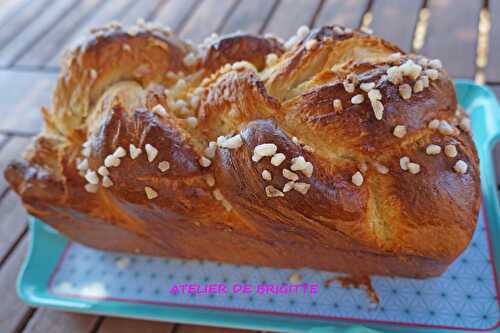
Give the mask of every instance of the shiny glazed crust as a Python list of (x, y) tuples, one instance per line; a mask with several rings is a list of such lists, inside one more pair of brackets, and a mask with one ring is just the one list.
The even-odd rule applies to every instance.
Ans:
[(72, 239), (97, 248), (181, 258), (216, 260), (231, 263), (293, 268), (305, 267), (360, 275), (387, 275), (426, 277), (440, 274), (466, 247), (475, 228), (480, 199), (478, 158), (468, 130), (468, 120), (457, 105), (453, 84), (439, 62), (403, 53), (399, 48), (377, 37), (334, 25), (308, 31), (303, 28), (287, 45), (275, 38), (239, 34), (212, 38), (196, 48), (176, 38), (170, 31), (143, 23), (126, 30), (116, 24), (100, 29), (65, 56), (50, 110), (42, 109), (46, 127), (27, 150), (22, 161), (13, 161), (4, 173), (12, 188), (20, 195), (27, 210)]

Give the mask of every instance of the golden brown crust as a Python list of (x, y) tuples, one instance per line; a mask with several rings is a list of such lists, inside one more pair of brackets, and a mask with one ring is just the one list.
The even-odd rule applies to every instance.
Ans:
[[(43, 109), (46, 126), (20, 161), (11, 163), (4, 174), (30, 212), (75, 240), (98, 248), (188, 258), (219, 260), (232, 263), (345, 271), (357, 275), (379, 274), (424, 277), (440, 274), (467, 246), (475, 227), (479, 203), (479, 163), (463, 112), (457, 110), (454, 87), (440, 64), (418, 56), (401, 54), (397, 47), (377, 37), (339, 27), (324, 27), (308, 33), (301, 32), (292, 45), (284, 45), (276, 39), (240, 34), (219, 38), (196, 49), (159, 27), (143, 24), (127, 31), (115, 25), (96, 31), (93, 37), (67, 54), (50, 110)], [(258, 155), (262, 144), (272, 146), (270, 156)]]

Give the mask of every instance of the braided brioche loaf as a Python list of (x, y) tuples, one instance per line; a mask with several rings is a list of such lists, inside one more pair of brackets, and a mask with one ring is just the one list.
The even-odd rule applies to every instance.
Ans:
[(142, 22), (126, 31), (115, 23), (95, 31), (91, 37), (66, 54), (50, 110), (42, 109), (46, 127), (27, 150), (22, 161), (11, 162), (5, 174), (13, 189), (20, 195), (27, 210), (72, 239), (96, 248), (182, 258), (216, 260), (230, 263), (295, 268), (305, 267), (344, 272), (359, 276), (375, 274), (420, 277), (439, 275), (465, 249), (474, 231), (480, 198), (478, 160), (469, 132), (469, 121), (457, 105), (454, 87), (439, 61), (403, 53), (399, 48), (375, 36), (331, 25), (310, 31), (304, 27), (286, 44), (276, 38), (237, 34), (221, 38), (214, 36), (196, 49), (163, 28)]

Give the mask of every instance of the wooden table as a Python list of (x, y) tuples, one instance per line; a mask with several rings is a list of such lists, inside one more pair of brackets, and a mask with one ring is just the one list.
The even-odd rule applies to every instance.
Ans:
[[(500, 97), (500, 1), (462, 0), (198, 0), (108, 0), (0, 0), (0, 171), (13, 158), (19, 155), (41, 127), (41, 117), (38, 111), (39, 106), (49, 104), (49, 98), (58, 70), (58, 60), (62, 49), (70, 45), (71, 41), (91, 28), (116, 19), (127, 25), (134, 23), (138, 17), (157, 21), (170, 26), (179, 34), (196, 42), (200, 41), (210, 32), (226, 33), (240, 29), (255, 33), (271, 32), (286, 38), (294, 33), (299, 25), (317, 26), (332, 23), (373, 29), (375, 33), (387, 38), (409, 51), (419, 51), (430, 57), (441, 59), (454, 77), (473, 79), (489, 84)], [(8, 188), (4, 178), (0, 177), (0, 296), (0, 332), (118, 332), (122, 333), (133, 332), (238, 332), (233, 330), (66, 313), (52, 310), (31, 308), (19, 300), (15, 292), (15, 280), (29, 241), (25, 214), (18, 199)], [(500, 149), (496, 148), (495, 155), (500, 165)]]

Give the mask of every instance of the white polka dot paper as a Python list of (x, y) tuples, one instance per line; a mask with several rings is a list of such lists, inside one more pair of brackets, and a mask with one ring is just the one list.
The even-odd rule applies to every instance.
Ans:
[[(318, 284), (318, 290), (315, 294), (301, 292), (284, 294), (256, 293), (258, 285), (289, 286), (292, 270), (233, 265), (204, 261), (193, 261), (139, 256), (125, 256), (121, 254), (98, 251), (73, 243), (68, 246), (49, 284), (51, 292), (61, 296), (120, 301), (132, 303), (175, 304), (255, 312), (278, 313), (286, 315), (314, 317), (328, 319), (345, 319), (362, 323), (374, 322), (440, 328), (493, 329), (500, 321), (499, 296), (487, 230), (481, 212), (480, 221), (470, 246), (450, 267), (441, 277), (423, 280), (377, 277), (372, 278), (373, 286), (380, 298), (380, 304), (373, 304), (364, 289), (343, 288), (336, 282), (327, 287), (323, 282), (336, 274), (306, 269), (300, 271), (301, 282), (311, 285)], [(208, 292), (202, 293), (184, 292), (172, 293), (172, 288), (183, 284), (204, 286), (217, 284), (227, 286), (227, 292)], [(231, 292), (235, 286), (247, 285), (251, 290)]]

